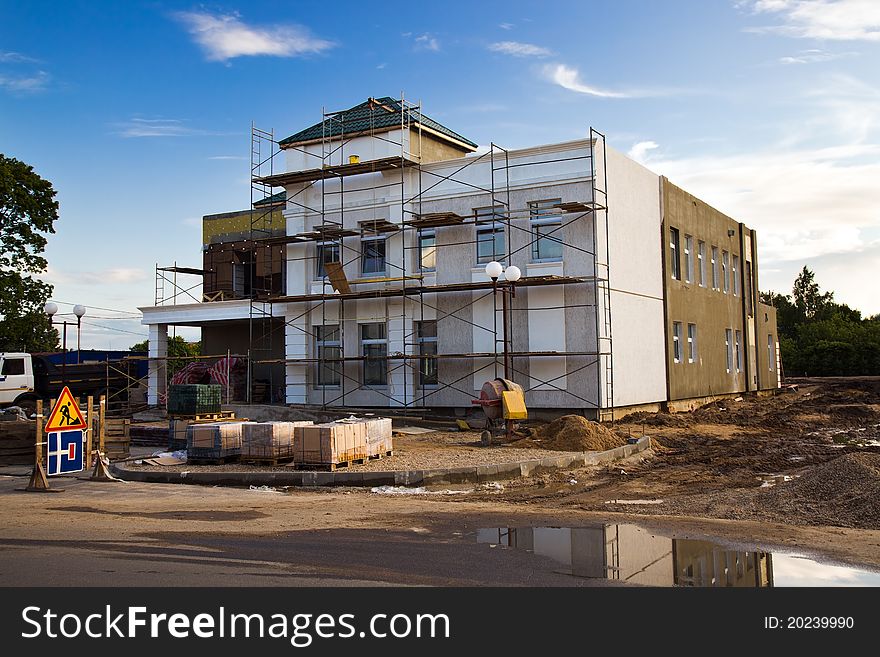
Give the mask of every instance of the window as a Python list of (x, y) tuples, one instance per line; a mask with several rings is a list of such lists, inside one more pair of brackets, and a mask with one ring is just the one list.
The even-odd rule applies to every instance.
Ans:
[(338, 325), (322, 325), (314, 327), (315, 354), (319, 361), (316, 365), (316, 376), (315, 381), (317, 386), (340, 386), (342, 362), (338, 360), (341, 356), (340, 329)]
[(418, 237), (418, 249), (419, 269), (422, 271), (436, 271), (436, 235), (434, 230), (425, 231), (420, 231)]
[(741, 331), (737, 330), (736, 333), (736, 341), (735, 345), (736, 353), (736, 367), (738, 373), (742, 370), (742, 335)]
[(715, 246), (711, 246), (711, 260), (712, 282), (712, 290), (719, 290), (718, 261), (718, 248)]
[(688, 327), (687, 343), (688, 341), (688, 362), (693, 363), (697, 361), (697, 328), (695, 324), (690, 324), (689, 322)]
[(693, 265), (693, 237), (689, 235), (685, 235), (684, 259), (685, 263), (685, 280), (688, 282), (692, 282), (694, 278)]
[(363, 237), (361, 244), (361, 274), (384, 274), (386, 271), (386, 243), (384, 237)]
[(316, 259), (317, 263), (316, 270), (316, 278), (324, 278), (326, 275), (325, 264), (331, 262), (340, 262), (340, 244), (336, 242), (317, 242), (317, 248)]
[(732, 329), (725, 329), (726, 362), (726, 369), (727, 373), (731, 373), (733, 366), (733, 350)]
[(739, 296), (740, 292), (740, 281), (738, 276), (739, 266), (739, 257), (736, 255), (732, 255), (732, 270), (733, 284), (734, 296)]
[(502, 261), (506, 254), (504, 224), (494, 219), (505, 217), (503, 206), (475, 208), (477, 251), (477, 264), (484, 264), (494, 260)]
[(680, 266), (680, 252), (679, 233), (678, 228), (670, 227), (670, 263), (672, 278), (676, 280), (680, 280), (681, 273)]
[(387, 351), (386, 324), (382, 323), (368, 323), (360, 325), (362, 354), (364, 358), (363, 371), (363, 385), (387, 385), (387, 374), (388, 370), (386, 357)]
[(682, 359), (681, 346), (681, 342), (682, 322), (673, 322), (673, 357), (675, 363), (680, 363)]
[(769, 371), (773, 372), (775, 361), (775, 349), (773, 335), (769, 333), (767, 337), (768, 357), (768, 363)]
[(419, 386), (438, 386), (438, 374), (437, 359), (429, 357), (437, 355), (437, 323), (435, 319), (416, 322), (416, 339), (421, 357), (419, 361)]
[(730, 290), (729, 271), (729, 255), (727, 251), (722, 251), (722, 271), (723, 291), (726, 295)]
[(697, 256), (698, 262), (698, 283), (700, 287), (705, 287), (706, 283), (705, 258), (705, 241), (698, 241), (698, 248)]
[(533, 234), (532, 241), (532, 260), (556, 261), (561, 260), (563, 253), (562, 232), (561, 227), (562, 223), (560, 210), (552, 205), (561, 203), (561, 199), (553, 199), (551, 200), (537, 201), (529, 203), (531, 225)]
[(25, 373), (24, 360), (23, 358), (6, 358), (3, 362), (1, 375), (6, 376), (22, 375)]

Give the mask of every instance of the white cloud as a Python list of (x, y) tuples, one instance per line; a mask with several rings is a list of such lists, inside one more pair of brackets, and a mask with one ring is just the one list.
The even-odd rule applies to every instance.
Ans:
[(62, 271), (49, 267), (45, 273), (39, 277), (54, 285), (60, 284), (75, 285), (108, 285), (137, 283), (147, 279), (147, 274), (143, 269), (122, 267), (91, 271)]
[(0, 52), (0, 63), (35, 63), (40, 60), (12, 51), (8, 51), (6, 52)]
[(127, 138), (154, 137), (181, 137), (215, 135), (222, 133), (214, 133), (185, 125), (184, 121), (175, 119), (148, 119), (135, 117), (127, 121), (114, 124), (117, 135)]
[(498, 25), (499, 28), (505, 30), (509, 30), (513, 29), (514, 25), (515, 24), (504, 22)]
[[(774, 148), (730, 156), (712, 155), (652, 161), (651, 168), (725, 213), (759, 230), (763, 252), (771, 260), (801, 260), (826, 254), (856, 251), (864, 246), (860, 231), (880, 223), (880, 187), (875, 183), (880, 177), (880, 146), (866, 145), (845, 147), (779, 151)], [(850, 162), (855, 157), (868, 157), (868, 162)]]
[(378, 64), (376, 67), (376, 69), (381, 70), (386, 68), (387, 66), (387, 62), (385, 62)]
[(489, 44), (488, 49), (495, 52), (518, 57), (545, 57), (551, 55), (553, 52), (546, 48), (532, 44), (513, 41), (505, 41)]
[(737, 4), (741, 7), (749, 7), (755, 14), (772, 14), (779, 17), (783, 23), (776, 25), (755, 27), (748, 30), (759, 33), (774, 33), (797, 38), (808, 38), (826, 40), (853, 40), (880, 41), (880, 4), (875, 0), (746, 0)]
[(265, 56), (292, 57), (321, 52), (335, 46), (333, 42), (315, 37), (303, 26), (291, 24), (261, 27), (248, 25), (241, 21), (238, 14), (214, 14), (206, 12), (178, 12), (173, 15), (187, 26), (188, 31), (202, 48), (210, 61), (223, 61), (242, 56)]
[(440, 45), (439, 41), (428, 33), (424, 33), (414, 39), (416, 50), (426, 50), (436, 52), (440, 51)]
[(646, 141), (641, 141), (634, 144), (630, 149), (627, 154), (629, 157), (638, 162), (643, 164), (647, 161), (648, 151), (656, 149), (660, 146), (654, 141), (648, 140)]
[(39, 71), (34, 74), (21, 76), (13, 76), (0, 74), (0, 89), (4, 89), (11, 92), (24, 94), (45, 91), (51, 78), (49, 74), (44, 71)]
[(587, 85), (580, 80), (580, 75), (578, 70), (567, 66), (563, 64), (553, 64), (545, 67), (544, 73), (551, 81), (564, 88), (578, 93), (607, 98), (623, 98), (630, 97), (629, 93), (606, 90), (601, 89)]
[(786, 64), (805, 64), (825, 62), (856, 55), (857, 53), (851, 51), (847, 52), (835, 53), (819, 49), (808, 49), (791, 56), (785, 56), (778, 59), (779, 63)]

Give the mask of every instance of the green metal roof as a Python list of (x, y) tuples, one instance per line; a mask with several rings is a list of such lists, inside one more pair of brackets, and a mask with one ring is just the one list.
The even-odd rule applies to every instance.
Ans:
[[(365, 132), (378, 129), (387, 129), (401, 126), (401, 102), (390, 97), (372, 98), (360, 104), (329, 117), (323, 123), (318, 123), (278, 142), (281, 147), (328, 137)], [(417, 123), (477, 149), (478, 145), (421, 113), (416, 110), (407, 108), (409, 123)]]
[(253, 203), (254, 207), (264, 207), (270, 205), (280, 204), (282, 202), (286, 201), (287, 195), (286, 190), (272, 194), (272, 195), (256, 201)]

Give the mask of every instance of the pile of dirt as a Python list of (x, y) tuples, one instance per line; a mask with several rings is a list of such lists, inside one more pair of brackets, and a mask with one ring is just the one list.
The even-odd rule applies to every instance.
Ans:
[(627, 415), (620, 419), (620, 423), (625, 424), (642, 424), (647, 426), (660, 427), (688, 427), (692, 422), (688, 414), (678, 414), (676, 415), (664, 412), (651, 412), (639, 411)]
[(623, 445), (627, 441), (622, 437), (617, 435), (602, 425), (577, 415), (567, 415), (559, 418), (541, 428), (535, 437), (541, 448), (560, 451), (603, 451)]
[(815, 523), (878, 529), (880, 525), (880, 454), (863, 452), (847, 454), (813, 468), (799, 478), (778, 485), (766, 492), (766, 501), (776, 514), (786, 515), (788, 511), (799, 516), (806, 516)]

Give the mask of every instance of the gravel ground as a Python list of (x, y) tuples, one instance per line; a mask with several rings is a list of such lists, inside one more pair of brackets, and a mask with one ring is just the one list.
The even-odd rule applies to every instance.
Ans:
[[(553, 456), (559, 456), (565, 452), (542, 449), (520, 448), (503, 445), (479, 446), (479, 432), (435, 432), (416, 436), (394, 436), (394, 456), (370, 461), (363, 464), (347, 467), (339, 471), (382, 471), (469, 467), (478, 465), (497, 464), (517, 461), (541, 459)], [(235, 471), (290, 471), (294, 466), (256, 466), (235, 462), (219, 465), (206, 465), (154, 466), (130, 462), (125, 464), (125, 468), (153, 471), (177, 471), (186, 470), (192, 472), (206, 471), (210, 472)]]

